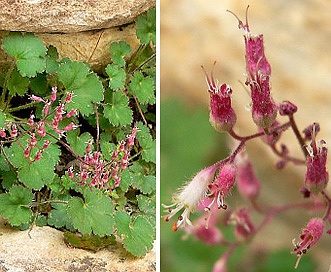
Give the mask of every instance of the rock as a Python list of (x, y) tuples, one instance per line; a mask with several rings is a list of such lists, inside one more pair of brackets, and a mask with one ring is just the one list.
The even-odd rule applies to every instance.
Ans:
[[(68, 57), (72, 60), (88, 62), (97, 71), (102, 72), (100, 68), (104, 66), (110, 62), (110, 58), (109, 45), (115, 41), (125, 41), (131, 46), (132, 52), (139, 46), (139, 42), (136, 37), (135, 19), (141, 14), (155, 5), (155, 0), (132, 0), (128, 1), (114, 0), (94, 1), (86, 0), (82, 1), (74, 0), (53, 0), (49, 1), (39, 0), (4, 0), (1, 5), (0, 16), (0, 40), (11, 31), (19, 31), (32, 32), (36, 34), (48, 45), (52, 45), (56, 47), (61, 58)], [(0, 67), (8, 66), (8, 57), (1, 48), (0, 51)]]
[[(56, 47), (61, 58), (67, 57), (74, 61), (88, 62), (94, 70), (101, 72), (102, 67), (111, 62), (111, 56), (109, 51), (109, 47), (112, 42), (125, 40), (131, 47), (133, 53), (139, 45), (139, 41), (136, 37), (136, 28), (134, 23), (131, 24), (120, 27), (115, 27), (108, 29), (81, 32), (77, 33), (37, 33), (35, 35), (42, 39), (47, 46), (52, 45)], [(9, 59), (6, 53), (0, 48), (0, 67), (8, 66)], [(6, 31), (0, 31), (0, 40), (9, 33)]]
[(132, 0), (128, 1), (116, 0), (104, 0), (100, 1), (88, 0), (20, 0), (4, 0), (1, 2), (0, 19), (0, 30), (35, 32), (53, 33), (55, 32), (68, 33), (109, 28), (130, 23), (140, 14), (155, 5), (155, 0)]
[(98, 272), (145, 271), (156, 271), (156, 255), (154, 251), (149, 252), (144, 258), (135, 258), (125, 251), (119, 243), (115, 245), (110, 246), (95, 253), (94, 252), (73, 248), (69, 248), (65, 245), (62, 232), (50, 227), (34, 227), (30, 234), (31, 238), (29, 238), (28, 231), (22, 231), (14, 230), (4, 224), (5, 220), (0, 220), (0, 272), (4, 271), (17, 272), (35, 272), (54, 271), (58, 272), (65, 271), (77, 272), (82, 271)]

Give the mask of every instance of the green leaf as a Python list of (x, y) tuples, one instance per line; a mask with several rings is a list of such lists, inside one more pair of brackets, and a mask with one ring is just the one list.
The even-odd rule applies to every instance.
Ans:
[(42, 97), (47, 95), (49, 90), (48, 88), (48, 84), (47, 80), (46, 73), (41, 73), (43, 74), (39, 74), (35, 77), (30, 79), (30, 87), (34, 94)]
[[(43, 151), (42, 156), (40, 160), (34, 162), (30, 162), (27, 158), (24, 157), (22, 148), (17, 145), (17, 143), (13, 143), (10, 149), (6, 152), (8, 157), (13, 165), (17, 168), (18, 175), (18, 179), (28, 187), (34, 189), (38, 190), (42, 188), (45, 184), (49, 184), (52, 182), (54, 175), (54, 170), (55, 164), (59, 161), (60, 151), (59, 147), (55, 144), (51, 144), (48, 148)], [(44, 144), (41, 141), (39, 144), (40, 145)]]
[(101, 151), (102, 153), (104, 158), (109, 161), (111, 160), (113, 150), (117, 147), (116, 146), (115, 144), (110, 142), (112, 138), (112, 136), (108, 133), (101, 133), (100, 138), (100, 145)]
[(142, 158), (147, 162), (151, 162), (156, 163), (156, 141), (152, 139), (152, 137), (149, 132), (149, 129), (140, 122), (138, 124), (139, 133), (137, 133), (137, 138), (142, 148), (143, 148), (142, 153)]
[(13, 226), (17, 226), (23, 223), (27, 223), (32, 215), (32, 212), (29, 207), (33, 199), (33, 195), (30, 190), (20, 186), (13, 186), (8, 193), (2, 194), (0, 196), (0, 212), (1, 216), (7, 219), (9, 223)]
[(26, 160), (18, 171), (18, 179), (24, 184), (31, 189), (40, 190), (44, 185), (49, 184), (52, 182), (54, 175), (54, 163), (51, 161), (46, 160), (43, 158), (39, 159), (41, 160), (31, 163)]
[(88, 142), (92, 137), (88, 132), (85, 132), (80, 135), (80, 129), (76, 129), (67, 132), (67, 140), (70, 146), (75, 152), (81, 156), (83, 156), (84, 155), (86, 151), (86, 147)]
[[(52, 205), (52, 209), (48, 216), (48, 224), (57, 228), (61, 228), (65, 227), (65, 228), (70, 230), (74, 230), (72, 222), (70, 217), (67, 211), (67, 205), (69, 204), (63, 203), (53, 203)], [(65, 196), (59, 199), (59, 200), (64, 201), (68, 201), (70, 196), (66, 195)], [(56, 202), (56, 199), (53, 201)]]
[(3, 38), (3, 43), (2, 47), (8, 54), (12, 56), (16, 59), (17, 67), (19, 71), (22, 76), (34, 77), (38, 73), (44, 72), (46, 65), (45, 55), (47, 49), (44, 44), (40, 39), (29, 33), (24, 34), (17, 32), (11, 32), (9, 35)]
[(121, 177), (120, 187), (123, 192), (127, 192), (129, 187), (132, 183), (132, 178), (130, 173), (128, 169), (126, 169), (122, 172)]
[(142, 191), (143, 193), (148, 194), (155, 192), (156, 188), (156, 180), (155, 176), (146, 175), (144, 168), (142, 166), (135, 162), (129, 169), (130, 170), (129, 175), (131, 180), (131, 184)]
[(22, 77), (20, 73), (16, 70), (14, 70), (11, 75), (8, 81), (8, 89), (10, 94), (14, 96), (14, 95), (18, 94), (18, 95), (22, 96), (27, 92), (29, 83), (29, 79), (25, 77)]
[(2, 188), (8, 190), (15, 184), (17, 184), (17, 178), (16, 173), (12, 170), (8, 171), (3, 171), (5, 172), (0, 171), (0, 176), (2, 176), (2, 180), (3, 179), (1, 183)]
[(78, 197), (74, 197), (69, 200), (68, 208), (68, 212), (73, 222), (74, 227), (78, 229), (78, 231), (84, 234), (88, 234), (92, 232), (95, 234), (102, 236), (111, 234), (113, 230), (114, 221), (113, 214), (114, 208), (110, 198), (104, 195), (99, 191), (95, 190), (91, 191), (90, 188), (86, 188), (83, 193), (85, 201), (84, 199)]
[(3, 128), (6, 120), (6, 116), (4, 112), (1, 110), (0, 111), (0, 128)]
[(94, 111), (93, 102), (97, 103), (103, 100), (103, 88), (102, 84), (96, 74), (90, 71), (89, 67), (83, 63), (67, 61), (61, 64), (58, 70), (58, 74), (61, 81), (67, 89), (69, 91), (73, 91), (74, 93), (72, 101), (68, 106), (68, 110), (74, 109), (78, 109), (82, 115), (91, 115)]
[(136, 33), (138, 40), (139, 38), (142, 44), (146, 44), (150, 42), (151, 40), (155, 45), (156, 43), (156, 10), (157, 9), (153, 8), (146, 13), (146, 15), (140, 16), (137, 21), (137, 29)]
[(113, 100), (111, 104), (108, 104), (104, 105), (104, 115), (113, 125), (118, 126), (120, 125), (123, 126), (130, 124), (132, 121), (132, 112), (128, 105), (129, 100), (127, 96), (124, 94), (120, 92), (116, 92), (114, 93), (113, 94)]
[(147, 252), (152, 249), (153, 245), (154, 236), (154, 232), (153, 228), (145, 217), (138, 216), (132, 223), (129, 215), (124, 212), (117, 212), (115, 215), (116, 226), (119, 234), (121, 234), (124, 242), (124, 246), (129, 252), (135, 256), (140, 257), (145, 256)]
[(106, 73), (108, 74), (109, 78), (109, 87), (114, 90), (118, 90), (124, 87), (126, 79), (126, 74), (124, 69), (119, 67), (118, 65), (113, 65), (109, 64), (106, 68)]
[(129, 86), (129, 92), (134, 95), (136, 96), (140, 103), (144, 104), (146, 103), (150, 103), (151, 101), (155, 101), (154, 96), (154, 89), (155, 91), (154, 83), (153, 79), (149, 77), (144, 77), (142, 73), (140, 72), (136, 72), (133, 77)]
[(4, 151), (6, 155), (6, 156), (13, 166), (17, 168), (21, 167), (23, 164), (27, 159), (24, 157), (23, 150), (15, 141), (9, 148), (5, 147), (4, 146)]
[(113, 63), (119, 65), (117, 66), (124, 67), (125, 65), (125, 63), (124, 56), (128, 55), (131, 53), (131, 49), (129, 43), (128, 45), (125, 41), (121, 41), (119, 42), (113, 42), (110, 46), (110, 52), (112, 55), (112, 59)]
[(156, 223), (156, 198), (154, 194), (152, 198), (152, 196), (138, 195), (137, 198), (139, 210), (141, 211), (142, 216), (144, 216), (155, 229)]
[(58, 70), (59, 64), (57, 61), (59, 57), (56, 47), (55, 47), (51, 45), (48, 48), (47, 54), (46, 57), (46, 72), (50, 74), (54, 73)]

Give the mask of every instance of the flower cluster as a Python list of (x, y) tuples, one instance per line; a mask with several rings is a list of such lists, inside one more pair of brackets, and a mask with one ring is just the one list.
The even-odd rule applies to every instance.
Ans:
[[(256, 126), (256, 132), (247, 136), (239, 136), (234, 129), (238, 117), (232, 107), (231, 95), (233, 90), (226, 83), (220, 84), (214, 77), (214, 66), (209, 77), (204, 69), (210, 100), (210, 122), (217, 132), (226, 132), (234, 141), (236, 145), (229, 156), (200, 171), (196, 176), (173, 197), (173, 205), (163, 205), (167, 210), (168, 214), (163, 218), (167, 222), (178, 213), (181, 213), (172, 228), (175, 232), (181, 227), (188, 233), (209, 245), (223, 244), (229, 247), (228, 251), (215, 263), (214, 271), (226, 271), (227, 263), (230, 255), (239, 244), (247, 240), (257, 233), (270, 222), (273, 217), (281, 212), (303, 206), (308, 210), (316, 207), (316, 198), (320, 197), (324, 199), (318, 209), (325, 209), (325, 217), (311, 219), (300, 237), (301, 241), (295, 245), (293, 252), (299, 256), (296, 267), (302, 255), (306, 253), (323, 235), (324, 227), (327, 222), (331, 223), (331, 198), (326, 190), (329, 176), (326, 166), (328, 150), (323, 140), (316, 142), (316, 135), (321, 127), (316, 123), (310, 125), (300, 133), (295, 121), (294, 116), (298, 108), (293, 102), (286, 101), (276, 104), (271, 96), (270, 83), (271, 67), (265, 55), (263, 35), (252, 35), (247, 20), (245, 24), (235, 15), (239, 22), (239, 28), (244, 30), (245, 55), (246, 63), (246, 85), (249, 86), (252, 103), (252, 119)], [(290, 163), (306, 166), (306, 173), (304, 183), (305, 187), (301, 191), (305, 198), (309, 198), (314, 193), (314, 202), (290, 204), (282, 206), (264, 206), (259, 203), (259, 198), (262, 185), (255, 172), (252, 164), (244, 150), (247, 142), (259, 137), (273, 153), (280, 158), (275, 167), (282, 169)], [(304, 155), (304, 159), (291, 156), (289, 146), (279, 142), (284, 132), (291, 128)], [(227, 241), (218, 227), (222, 225), (217, 215), (219, 210), (227, 210), (224, 216), (235, 226), (233, 231), (236, 238), (234, 242)], [(235, 186), (243, 199), (247, 201), (249, 205), (235, 210), (230, 210), (224, 200)], [(189, 215), (196, 210), (204, 210), (207, 214), (192, 223)], [(251, 216), (251, 212), (256, 212), (265, 217), (259, 225), (254, 223)], [(289, 120), (282, 123), (277, 118), (278, 113)]]
[[(125, 140), (120, 141), (119, 145), (114, 149), (110, 162), (104, 160), (100, 151), (92, 151), (92, 141), (88, 141), (85, 154), (80, 160), (78, 172), (74, 174), (75, 170), (72, 165), (68, 170), (68, 176), (73, 179), (78, 180), (79, 184), (84, 185), (88, 183), (91, 187), (101, 188), (106, 187), (109, 189), (113, 189), (119, 186), (121, 179), (121, 172), (128, 167), (130, 152), (134, 144), (137, 132), (137, 126), (134, 126), (131, 134), (127, 135)], [(114, 181), (112, 187), (109, 183), (110, 179)]]
[(55, 108), (54, 105), (57, 99), (57, 88), (56, 86), (52, 88), (50, 99), (46, 101), (42, 98), (34, 95), (29, 96), (31, 100), (36, 102), (43, 103), (42, 116), (38, 121), (33, 113), (31, 114), (26, 124), (28, 126), (27, 130), (22, 123), (8, 122), (6, 123), (4, 128), (0, 128), (0, 136), (3, 140), (10, 141), (16, 140), (19, 135), (19, 125), (21, 128), (21, 134), (29, 135), (24, 147), (21, 143), (17, 142), (22, 148), (25, 156), (31, 162), (40, 160), (42, 156), (43, 151), (49, 147), (51, 143), (50, 138), (45, 136), (49, 133), (56, 132), (61, 137), (66, 132), (79, 127), (72, 122), (70, 124), (60, 128), (61, 121), (70, 118), (76, 114), (76, 110), (74, 109), (68, 112), (65, 111), (66, 106), (71, 102), (72, 97), (72, 93), (68, 93), (64, 99), (64, 102), (59, 101), (59, 103)]

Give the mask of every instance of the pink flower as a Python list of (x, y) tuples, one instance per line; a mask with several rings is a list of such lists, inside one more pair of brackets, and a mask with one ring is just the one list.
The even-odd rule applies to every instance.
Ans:
[(220, 169), (217, 177), (214, 182), (208, 185), (209, 193), (207, 197), (212, 199), (212, 201), (206, 208), (206, 210), (211, 210), (212, 206), (216, 203), (217, 203), (217, 208), (221, 209), (219, 208), (227, 209), (227, 205), (224, 203), (224, 199), (228, 194), (231, 189), (234, 185), (236, 176), (236, 167), (232, 164), (227, 164), (225, 165), (220, 167)]
[(254, 235), (255, 231), (255, 227), (253, 223), (251, 221), (248, 215), (248, 209), (246, 208), (242, 208), (238, 210), (231, 214), (230, 218), (230, 222), (234, 225), (235, 225), (235, 229), (234, 231), (235, 235), (239, 241), (242, 241), (247, 239)]
[[(275, 145), (277, 143), (281, 136), (281, 133), (284, 131), (273, 131), (272, 128), (274, 128), (280, 125), (280, 124), (276, 119), (270, 127), (271, 134), (269, 135), (266, 134), (260, 138), (267, 144), (271, 146)], [(263, 131), (263, 130), (260, 126), (259, 131)]]
[(304, 139), (308, 140), (312, 140), (313, 135), (312, 137), (313, 131), (315, 131), (315, 137), (320, 130), (320, 125), (318, 123), (314, 123), (310, 125), (303, 130), (304, 138)]
[(11, 137), (14, 138), (18, 135), (18, 130), (16, 124), (12, 124), (11, 129)]
[(6, 138), (7, 134), (6, 136), (6, 132), (5, 129), (1, 128), (0, 129), (0, 137), (2, 138)]
[(303, 254), (304, 254), (320, 239), (322, 235), (324, 230), (325, 222), (320, 218), (312, 218), (308, 223), (305, 229), (303, 229), (302, 233), (300, 236), (300, 242), (295, 244), (293, 239), (293, 243), (295, 247), (293, 251), (290, 253), (294, 254), (297, 254), (298, 258), (296, 263), (295, 266), (296, 269)]
[(57, 91), (57, 87), (52, 87), (51, 100), (52, 103), (55, 102), (56, 98)]
[(188, 233), (193, 235), (198, 239), (209, 245), (215, 245), (219, 244), (223, 241), (224, 237), (222, 233), (215, 225), (217, 221), (216, 221), (215, 217), (211, 217), (209, 221), (209, 225), (207, 229), (206, 224), (206, 219), (203, 217), (196, 221), (195, 221), (193, 226), (191, 225), (186, 226), (184, 230)]
[(230, 248), (227, 252), (222, 255), (214, 265), (212, 272), (226, 272), (228, 271), (227, 266), (228, 268), (228, 260), (232, 252), (232, 251)]
[(40, 97), (33, 95), (31, 95), (30, 99), (37, 102), (44, 102), (45, 104), (45, 101)]
[(210, 122), (214, 128), (218, 131), (230, 131), (235, 124), (237, 119), (235, 112), (231, 105), (231, 98), (232, 90), (229, 85), (225, 84), (218, 86), (213, 76), (213, 70), (212, 70), (210, 79), (206, 72), (205, 72), (207, 84), (208, 86), (208, 90), (210, 94)]
[(37, 161), (41, 159), (42, 155), (42, 150), (38, 150), (38, 151), (34, 158), (34, 161)]
[(271, 126), (275, 120), (277, 116), (277, 107), (270, 94), (269, 77), (260, 76), (256, 82), (252, 80), (248, 81), (251, 91), (252, 105), (252, 118), (256, 125), (263, 128), (267, 128)]
[(256, 175), (252, 165), (248, 158), (247, 154), (242, 152), (242, 153), (237, 155), (236, 160), (236, 164), (238, 173), (237, 178), (237, 187), (240, 194), (246, 199), (250, 201), (255, 201), (258, 196), (259, 196), (261, 184)]
[(324, 141), (319, 142), (319, 146), (318, 147), (315, 138), (315, 133), (316, 135), (315, 129), (313, 129), (312, 136), (311, 149), (309, 150), (309, 154), (307, 158), (306, 165), (307, 163), (307, 169), (305, 179), (305, 184), (308, 190), (313, 193), (318, 193), (325, 189), (329, 179), (329, 175), (326, 168), (327, 154), (327, 149), (324, 145)]
[(263, 35), (252, 35), (250, 31), (247, 19), (247, 13), (246, 16), (246, 25), (234, 14), (239, 22), (239, 28), (243, 29), (245, 33), (244, 37), (245, 41), (246, 55), (245, 53), (246, 63), (247, 79), (246, 84), (250, 87), (252, 102), (252, 117), (257, 126), (264, 128), (270, 127), (276, 118), (277, 114), (277, 107), (270, 94), (270, 83), (271, 67), (265, 55), (264, 46)]

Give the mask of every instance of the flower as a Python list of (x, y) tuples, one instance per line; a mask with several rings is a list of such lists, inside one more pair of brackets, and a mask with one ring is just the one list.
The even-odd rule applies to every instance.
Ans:
[(212, 70), (210, 79), (205, 70), (204, 70), (208, 87), (208, 90), (210, 94), (210, 120), (209, 118), (211, 124), (216, 130), (220, 132), (225, 131), (230, 131), (236, 123), (237, 118), (234, 110), (231, 105), (231, 98), (232, 90), (229, 85), (223, 84), (220, 86), (216, 83), (213, 74), (213, 70)]
[(258, 81), (248, 81), (251, 90), (252, 106), (252, 116), (253, 120), (257, 126), (264, 128), (269, 128), (274, 122), (277, 116), (277, 107), (270, 94), (269, 77), (260, 76)]
[(307, 228), (304, 228), (301, 235), (300, 236), (300, 242), (296, 244), (294, 239), (293, 243), (295, 247), (293, 251), (290, 253), (294, 254), (297, 254), (298, 258), (296, 263), (295, 266), (296, 269), (303, 254), (304, 254), (319, 240), (322, 235), (324, 230), (325, 222), (320, 218), (312, 218), (308, 223), (306, 227)]
[(319, 124), (314, 122), (314, 123), (310, 125), (307, 127), (302, 131), (304, 135), (304, 139), (307, 140), (311, 141), (312, 139), (313, 130), (315, 134), (315, 137), (320, 130), (320, 126)]
[(240, 194), (242, 196), (246, 199), (250, 201), (255, 201), (258, 196), (259, 196), (261, 184), (256, 175), (252, 165), (248, 158), (247, 154), (243, 152), (239, 154), (238, 154), (236, 158), (236, 163), (238, 174), (237, 183), (237, 187)]
[(309, 153), (306, 160), (307, 168), (305, 179), (305, 184), (307, 188), (310, 192), (315, 193), (321, 192), (325, 188), (327, 184), (329, 179), (329, 175), (326, 168), (327, 154), (327, 147), (324, 146), (325, 142), (324, 141), (320, 141), (318, 146), (315, 139), (316, 134), (315, 127), (313, 127), (311, 147), (308, 151)]
[(183, 209), (185, 210), (182, 213), (178, 218), (178, 220), (173, 226), (173, 231), (176, 231), (179, 227), (192, 224), (189, 218), (190, 214), (197, 206), (199, 202), (203, 197), (206, 193), (208, 186), (212, 181), (214, 177), (214, 174), (218, 166), (213, 165), (202, 170), (192, 179), (192, 181), (182, 188), (180, 192), (176, 194), (173, 198), (173, 204), (169, 205), (163, 205), (163, 207), (168, 208), (169, 215), (165, 216), (164, 219), (165, 221), (169, 221), (173, 216)]
[(214, 182), (208, 185), (209, 193), (207, 197), (212, 199), (211, 203), (205, 208), (206, 211), (210, 211), (212, 207), (216, 202), (217, 204), (218, 209), (222, 208), (227, 210), (227, 206), (224, 202), (224, 198), (226, 197), (230, 190), (233, 186), (235, 182), (236, 174), (236, 169), (235, 165), (231, 163), (232, 164), (227, 164), (223, 166), (221, 166), (217, 177)]
[(247, 78), (246, 85), (250, 86), (252, 103), (252, 117), (257, 126), (264, 128), (267, 128), (271, 126), (276, 118), (277, 114), (277, 106), (273, 100), (270, 93), (270, 83), (271, 67), (264, 53), (264, 46), (263, 35), (252, 35), (250, 31), (247, 19), (247, 9), (246, 12), (246, 24), (243, 23), (235, 14), (231, 12), (237, 19), (239, 23), (239, 28), (244, 30), (245, 52)]
[(235, 227), (235, 228), (234, 232), (236, 237), (239, 241), (242, 241), (247, 239), (251, 237), (255, 232), (255, 227), (253, 223), (251, 221), (248, 215), (248, 209), (246, 208), (242, 208), (232, 213), (230, 217), (230, 223), (232, 223)]
[(185, 231), (189, 234), (193, 235), (198, 239), (206, 244), (211, 245), (216, 245), (221, 243), (224, 239), (224, 237), (221, 231), (215, 226), (217, 222), (217, 218), (214, 216), (209, 219), (209, 223), (207, 228), (206, 223), (206, 219), (205, 217), (201, 217), (201, 218), (194, 222), (194, 226), (189, 225), (185, 227)]

